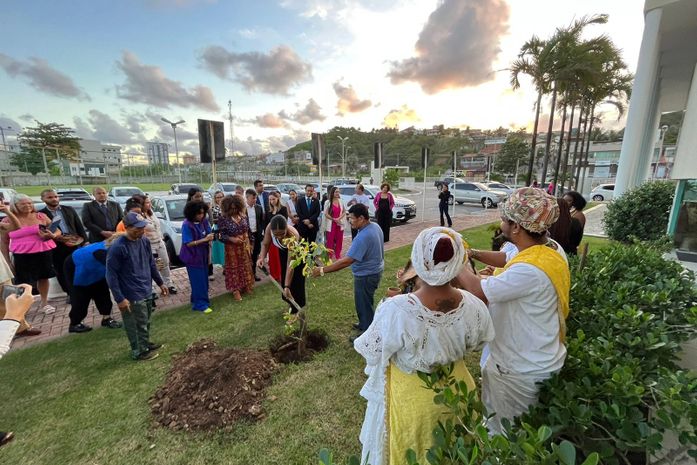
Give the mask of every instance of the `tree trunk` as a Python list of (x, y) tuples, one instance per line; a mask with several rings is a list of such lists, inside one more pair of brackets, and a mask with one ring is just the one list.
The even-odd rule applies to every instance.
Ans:
[(562, 116), (562, 120), (560, 132), (558, 153), (557, 154), (557, 158), (555, 166), (553, 179), (554, 189), (553, 195), (556, 194), (558, 179), (562, 156), (564, 144), (563, 145), (564, 139), (567, 114), (567, 105), (564, 105)]
[(555, 83), (554, 89), (552, 95), (552, 99), (550, 111), (549, 121), (547, 135), (546, 139), (545, 156), (543, 165), (543, 169), (541, 178), (540, 183), (545, 183), (549, 162), (550, 153), (552, 140), (552, 132), (557, 92)]
[[(589, 120), (591, 116), (591, 113), (588, 113), (586, 120), (584, 124), (584, 132), (583, 137), (581, 143), (581, 149), (579, 155), (578, 163), (576, 167), (575, 184), (575, 188), (578, 192), (579, 189), (580, 177), (581, 168), (583, 163), (584, 156), (585, 144), (586, 139), (590, 137), (588, 129), (589, 124)], [(593, 109), (589, 106), (586, 111), (588, 112)]]
[[(573, 187), (574, 175), (574, 171), (576, 166), (578, 153), (579, 139), (583, 140), (581, 136), (582, 136), (582, 130), (584, 107), (582, 103), (581, 103), (580, 107), (578, 124), (577, 129), (577, 133), (576, 140), (574, 146), (573, 160), (572, 163), (570, 171), (569, 169), (568, 189), (571, 190)], [(585, 135), (583, 132), (583, 138)]]
[[(568, 160), (570, 152), (571, 140), (573, 126), (574, 122), (575, 110), (575, 104), (572, 104), (572, 108), (570, 118), (566, 149), (563, 161), (563, 168), (561, 178), (562, 189), (559, 191), (563, 197), (563, 186), (566, 180), (567, 173), (568, 169)], [(578, 132), (575, 139), (578, 140)]]
[[(538, 131), (539, 119), (541, 108), (542, 91), (541, 88), (538, 92), (538, 96), (536, 106), (536, 110), (535, 119), (532, 138), (532, 144), (527, 175), (526, 181), (526, 185), (529, 186), (532, 184), (532, 175), (534, 167), (536, 152), (537, 135)], [(516, 174), (516, 179), (513, 184), (517, 184), (517, 172)]]
[(583, 187), (582, 183), (579, 187), (579, 185), (581, 182), (580, 173), (581, 167), (586, 167), (586, 175), (584, 178), (584, 183), (587, 176), (587, 168), (589, 152), (589, 149), (593, 127), (593, 121), (595, 106), (595, 104), (591, 104), (591, 109), (590, 116), (588, 119), (588, 126), (586, 142), (585, 153), (581, 153), (581, 159), (579, 165), (579, 174), (577, 184), (577, 190), (582, 193)]

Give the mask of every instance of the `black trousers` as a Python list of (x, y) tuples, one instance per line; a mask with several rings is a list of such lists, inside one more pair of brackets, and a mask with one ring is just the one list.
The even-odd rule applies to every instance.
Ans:
[(444, 218), (444, 214), (447, 219), (448, 224), (448, 228), (452, 226), (452, 222), (451, 218), (449, 214), (449, 208), (448, 204), (439, 203), (440, 219), (440, 225), (443, 226), (445, 225)]
[[(70, 286), (71, 290), (70, 294), (71, 308), (69, 313), (70, 325), (73, 326), (82, 322), (87, 315), (90, 302), (93, 299), (99, 312), (103, 317), (107, 317), (111, 315), (113, 305), (109, 289), (106, 278), (101, 280), (87, 286)], [(64, 274), (69, 283), (73, 282), (75, 271), (75, 265), (70, 255), (65, 261), (64, 266)]]
[(61, 288), (66, 294), (70, 295), (71, 286), (70, 284), (71, 280), (68, 280), (65, 275), (64, 264), (67, 258), (71, 256), (76, 247), (69, 247), (61, 243), (56, 243), (56, 247), (52, 252), (52, 261), (56, 276)]
[(388, 242), (390, 238), (390, 231), (392, 220), (393, 215), (391, 210), (383, 211), (385, 210), (378, 210), (376, 213), (376, 218), (378, 224), (382, 230), (384, 238), (384, 242)]
[(264, 237), (259, 237), (258, 233), (254, 233), (252, 237), (253, 242), (252, 247), (252, 272), (256, 278), (256, 263), (259, 257), (261, 248), (261, 243)]

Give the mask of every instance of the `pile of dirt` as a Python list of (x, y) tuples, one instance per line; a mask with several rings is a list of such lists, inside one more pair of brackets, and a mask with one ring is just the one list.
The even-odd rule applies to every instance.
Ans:
[(276, 361), (284, 364), (310, 361), (316, 353), (325, 350), (329, 344), (328, 336), (323, 331), (313, 329), (308, 331), (307, 343), (305, 353), (301, 355), (298, 353), (299, 331), (289, 336), (280, 336), (273, 340), (270, 345), (271, 354)]
[(174, 357), (173, 364), (163, 384), (150, 400), (151, 410), (157, 423), (166, 427), (177, 430), (208, 430), (228, 427), (240, 420), (257, 420), (263, 418), (262, 403), (266, 387), (271, 384), (273, 372), (278, 366), (268, 351), (226, 348), (221, 350), (212, 340), (201, 340), (189, 346), (185, 352)]

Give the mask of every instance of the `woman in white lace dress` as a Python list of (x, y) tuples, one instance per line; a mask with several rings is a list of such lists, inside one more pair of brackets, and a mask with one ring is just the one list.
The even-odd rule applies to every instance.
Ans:
[(464, 244), (459, 234), (449, 228), (437, 227), (421, 231), (412, 249), (412, 263), (421, 281), (421, 286), (414, 293), (399, 295), (386, 300), (377, 308), (373, 323), (354, 343), (355, 350), (366, 359), (368, 378), (360, 393), (368, 401), (360, 438), (363, 447), (361, 463), (375, 465), (401, 464), (406, 462), (405, 455), (409, 447), (415, 451), (420, 463), (426, 463), (425, 453), (432, 444), (432, 431), (444, 416), (443, 409), (433, 403), (434, 392), (424, 388), (417, 372), (430, 372), (438, 366), (454, 363), (453, 376), (466, 382), (470, 389), (475, 389), (475, 384), (462, 359), (467, 352), (479, 350), (484, 343), (493, 339), (494, 331), (488, 311), (483, 302), (469, 293), (451, 286), (450, 281), (459, 273), (467, 258)]

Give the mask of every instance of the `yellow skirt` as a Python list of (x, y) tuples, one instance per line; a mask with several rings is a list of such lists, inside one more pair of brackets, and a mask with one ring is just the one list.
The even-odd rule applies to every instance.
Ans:
[[(389, 465), (402, 465), (406, 463), (406, 453), (408, 449), (414, 449), (419, 463), (426, 463), (426, 452), (433, 444), (432, 432), (436, 427), (439, 420), (447, 419), (449, 414), (443, 406), (436, 405), (433, 400), (435, 392), (427, 388), (416, 373), (408, 374), (403, 372), (391, 362), (387, 370), (386, 389), (386, 416), (388, 420), (387, 431)], [(464, 380), (470, 390), (475, 390), (475, 383), (463, 360), (456, 361), (452, 375), (455, 379)]]

